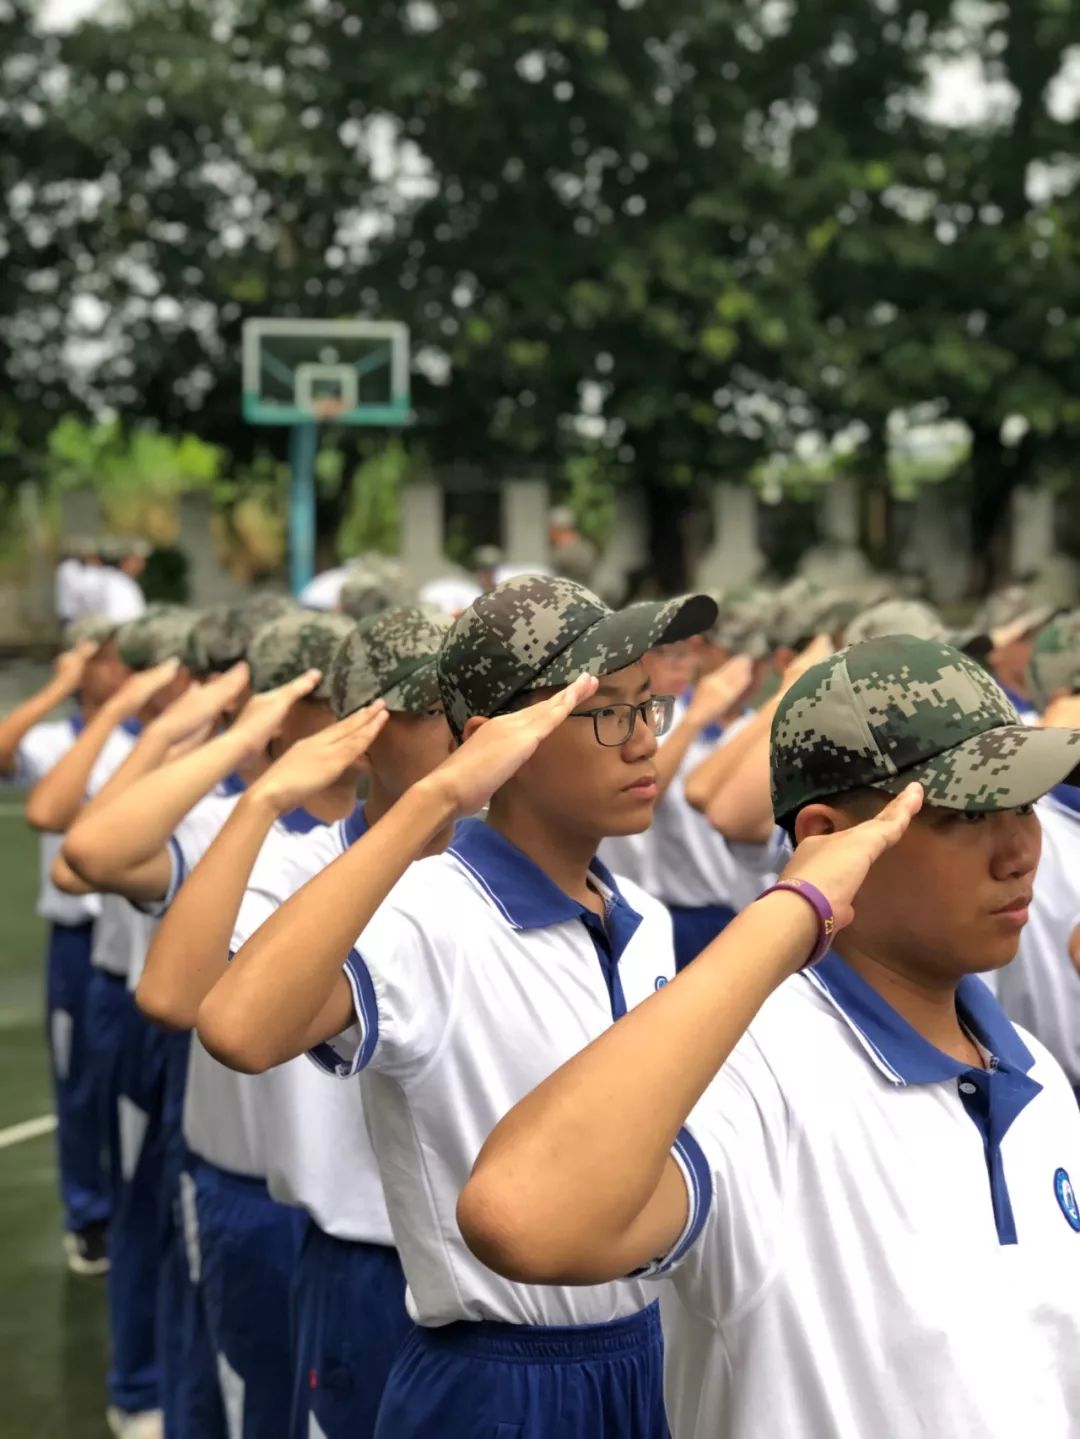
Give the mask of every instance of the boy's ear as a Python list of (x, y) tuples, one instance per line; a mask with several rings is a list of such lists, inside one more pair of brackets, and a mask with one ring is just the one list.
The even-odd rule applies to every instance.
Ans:
[(797, 844), (808, 838), (831, 834), (837, 830), (836, 813), (830, 806), (823, 804), (809, 804), (800, 810), (795, 821), (795, 839)]
[(476, 715), (469, 718), (464, 727), (462, 734), (462, 743), (466, 740), (488, 722), (489, 717)]

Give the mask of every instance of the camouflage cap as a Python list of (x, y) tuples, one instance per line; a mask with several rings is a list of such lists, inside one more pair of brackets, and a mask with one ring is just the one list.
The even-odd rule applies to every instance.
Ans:
[(1028, 670), (1028, 684), (1032, 698), (1040, 709), (1045, 709), (1056, 694), (1062, 691), (1073, 693), (1080, 691), (1080, 610), (1072, 610), (1056, 616), (1042, 630), (1037, 640)]
[(951, 634), (943, 619), (933, 607), (918, 599), (889, 599), (873, 605), (856, 616), (848, 626), (845, 638), (848, 645), (889, 635), (909, 635), (917, 638), (950, 642)]
[(246, 657), (248, 648), (255, 633), (264, 625), (282, 615), (299, 611), (299, 607), (288, 595), (262, 594), (235, 604), (218, 604), (203, 611), (191, 632), (184, 661), (192, 673), (201, 676), (222, 672)]
[(816, 609), (830, 600), (821, 587), (801, 577), (796, 577), (772, 593), (767, 632), (770, 644), (774, 646), (794, 647), (815, 633), (813, 622)]
[(351, 572), (342, 586), (338, 602), (341, 611), (355, 621), (361, 621), (395, 607), (399, 601), (398, 592), (389, 580), (369, 570), (357, 568)]
[(343, 615), (296, 609), (261, 627), (253, 637), (247, 651), (252, 692), (258, 693), (276, 688), (297, 678), (309, 669), (319, 668), (323, 677), (309, 698), (326, 700), (330, 698), (330, 675), (336, 654), (341, 645), (355, 630), (355, 623)]
[(765, 591), (746, 587), (729, 591), (707, 591), (718, 606), (718, 617), (715, 623), (703, 633), (704, 641), (734, 654), (742, 654), (754, 659), (763, 658), (768, 652), (769, 647), (766, 635), (771, 609), (771, 600)]
[(561, 577), (527, 575), (508, 580), (474, 601), (450, 628), (438, 659), (439, 684), (451, 730), (460, 735), (468, 718), (475, 715), (491, 716), (501, 711), (515, 697), (536, 689), (565, 684), (583, 672), (601, 676), (629, 666), (656, 645), (697, 635), (717, 620), (716, 602), (702, 593), (664, 601), (647, 601), (616, 613), (582, 585)]
[(421, 712), (438, 707), (441, 702), (436, 666), (437, 656), (452, 622), (449, 616), (433, 615), (418, 607), (407, 607), (381, 613), (358, 625), (337, 652), (330, 673), (330, 701), (335, 713), (340, 719), (381, 697), (392, 711)]
[(86, 641), (91, 641), (99, 645), (104, 644), (117, 633), (118, 623), (104, 615), (94, 614), (79, 617), (66, 627), (63, 638), (65, 647), (70, 648)]
[(788, 819), (807, 803), (867, 787), (897, 793), (910, 781), (923, 784), (927, 804), (971, 812), (997, 811), (1031, 803), (1059, 782), (1080, 780), (1080, 732), (1025, 727), (1007, 696), (985, 670), (959, 651), (938, 641), (894, 636), (864, 641), (809, 669), (782, 698), (771, 728), (771, 776), (774, 813), (779, 820)]
[(140, 616), (120, 626), (117, 632), (117, 641), (120, 658), (131, 669), (137, 671), (149, 669), (171, 658), (184, 659), (191, 631), (201, 612), (177, 606), (158, 605), (150, 607)]
[(1054, 613), (1053, 606), (1036, 602), (1028, 587), (1022, 584), (1013, 584), (991, 594), (976, 613), (972, 626), (977, 632), (993, 636), (1003, 631), (1015, 638), (1019, 638), (1046, 623)]

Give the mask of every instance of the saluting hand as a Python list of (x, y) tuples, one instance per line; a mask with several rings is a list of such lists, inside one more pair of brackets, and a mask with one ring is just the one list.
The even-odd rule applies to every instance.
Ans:
[(831, 902), (838, 930), (850, 924), (854, 916), (853, 902), (871, 867), (884, 852), (898, 843), (923, 804), (923, 790), (919, 784), (910, 784), (873, 818), (850, 828), (804, 839), (781, 875), (781, 880), (804, 880), (816, 886)]
[(600, 680), (588, 675), (582, 675), (554, 696), (516, 711), (488, 719), (468, 738), (423, 782), (448, 801), (456, 819), (469, 816), (482, 809), (494, 793), (516, 773), (535, 752), (541, 742), (557, 729), (576, 708), (596, 691)]
[(293, 745), (251, 787), (251, 796), (266, 800), (277, 813), (287, 813), (332, 784), (362, 757), (389, 717), (385, 704), (381, 699)]

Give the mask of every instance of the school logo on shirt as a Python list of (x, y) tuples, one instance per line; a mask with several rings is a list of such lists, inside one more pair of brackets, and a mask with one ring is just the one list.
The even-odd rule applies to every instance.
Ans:
[(1065, 1168), (1058, 1168), (1054, 1176), (1054, 1184), (1056, 1196), (1060, 1207), (1066, 1219), (1073, 1230), (1080, 1233), (1080, 1208), (1069, 1176)]
[(654, 988), (657, 992), (667, 985), (669, 981), (666, 976), (661, 975), (656, 977)]

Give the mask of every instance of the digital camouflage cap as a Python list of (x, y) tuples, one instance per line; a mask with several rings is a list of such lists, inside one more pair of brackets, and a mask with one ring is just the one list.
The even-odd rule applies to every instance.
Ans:
[(718, 608), (717, 621), (702, 634), (706, 642), (735, 654), (746, 655), (753, 659), (763, 658), (768, 652), (767, 630), (771, 612), (771, 598), (766, 591), (749, 587), (725, 591), (708, 591)]
[(989, 635), (1006, 635), (1018, 638), (1040, 627), (1050, 619), (1053, 613), (1053, 607), (1036, 601), (1027, 586), (1017, 583), (1006, 587), (990, 595), (974, 617), (974, 629)]
[(561, 577), (526, 575), (512, 578), (472, 602), (450, 628), (437, 662), (439, 685), (450, 727), (459, 737), (469, 717), (496, 715), (518, 696), (537, 689), (567, 684), (580, 673), (606, 675), (632, 664), (655, 646), (699, 634), (717, 620), (716, 601), (702, 594), (663, 601), (647, 601), (616, 613), (581, 584)]
[(337, 651), (355, 629), (354, 622), (341, 615), (296, 609), (261, 627), (252, 639), (247, 654), (252, 692), (258, 693), (276, 688), (299, 677), (309, 669), (316, 668), (322, 672), (322, 679), (308, 698), (326, 700), (330, 698), (330, 674)]
[(407, 607), (381, 613), (358, 625), (337, 652), (330, 674), (330, 701), (336, 715), (341, 719), (381, 697), (389, 709), (417, 713), (440, 707), (441, 701), (436, 665), (438, 653), (452, 622), (449, 616), (433, 616), (425, 608)]
[(200, 612), (182, 607), (161, 605), (149, 608), (144, 614), (120, 626), (117, 632), (117, 646), (121, 660), (132, 670), (139, 671), (149, 669), (169, 659), (183, 659), (192, 629), (200, 616)]
[(1071, 694), (1080, 691), (1080, 610), (1071, 610), (1057, 616), (1047, 624), (1038, 637), (1028, 669), (1029, 691), (1038, 708), (1045, 709), (1056, 694), (1063, 691)]
[(782, 698), (771, 728), (771, 774), (774, 814), (783, 822), (808, 803), (869, 787), (897, 794), (910, 781), (923, 784), (927, 804), (972, 812), (1000, 811), (1033, 802), (1059, 782), (1080, 780), (1080, 732), (1031, 728), (1022, 724), (1014, 707), (990, 675), (972, 659), (942, 642), (894, 635), (855, 644), (808, 670)]
[(262, 594), (235, 604), (214, 605), (203, 612), (192, 629), (184, 661), (192, 673), (200, 677), (226, 670), (246, 657), (248, 648), (256, 632), (264, 625), (285, 614), (299, 612), (300, 607), (288, 595)]
[(104, 644), (116, 634), (118, 627), (117, 622), (101, 614), (82, 616), (75, 620), (64, 630), (64, 647), (71, 648), (83, 642), (90, 641), (100, 645)]
[(848, 626), (845, 637), (848, 645), (890, 635), (908, 635), (922, 639), (938, 640), (947, 643), (951, 640), (950, 632), (943, 619), (933, 607), (919, 600), (895, 598), (872, 605), (857, 615)]

